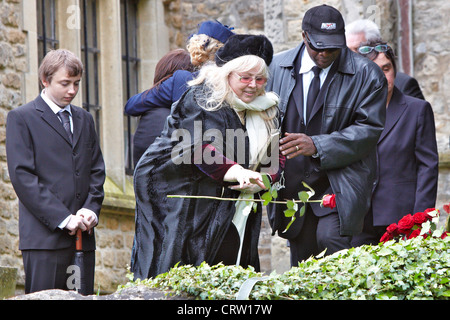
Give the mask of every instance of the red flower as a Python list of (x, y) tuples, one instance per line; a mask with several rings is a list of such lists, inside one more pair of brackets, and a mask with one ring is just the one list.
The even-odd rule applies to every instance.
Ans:
[(386, 242), (393, 239), (393, 237), (391, 233), (387, 232), (385, 233), (384, 233), (380, 240), (380, 242)]
[(415, 230), (411, 232), (411, 234), (406, 238), (409, 239), (415, 238), (420, 235), (421, 229), (415, 229)]
[(423, 212), (418, 212), (413, 215), (413, 219), (415, 224), (420, 225), (428, 220), (430, 216), (427, 214)]
[(443, 206), (443, 207), (445, 211), (449, 214), (450, 214), (450, 203)]
[(324, 196), (323, 195), (322, 203), (323, 207), (327, 207), (332, 209), (336, 207), (336, 203), (335, 196), (334, 194), (330, 195), (328, 194)]
[(429, 221), (430, 220), (434, 217), (430, 215), (427, 213), (430, 212), (437, 210), (434, 208), (429, 208), (424, 211), (424, 212), (426, 215)]
[(398, 236), (399, 232), (397, 224), (393, 223), (392, 224), (388, 226), (386, 230), (387, 230), (387, 233), (391, 234), (393, 237)]
[(442, 233), (441, 238), (442, 239), (446, 238), (448, 235), (448, 231), (446, 231)]
[(414, 226), (414, 220), (411, 214), (409, 214), (405, 216), (398, 222), (398, 229), (400, 233), (404, 234), (408, 234), (413, 226)]

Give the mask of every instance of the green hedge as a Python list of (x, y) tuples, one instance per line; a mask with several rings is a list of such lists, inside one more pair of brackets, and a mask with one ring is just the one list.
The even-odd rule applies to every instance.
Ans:
[[(338, 300), (371, 299), (450, 299), (450, 271), (449, 267), (450, 255), (450, 236), (444, 239), (436, 238), (423, 239), (420, 237), (409, 240), (391, 241), (375, 246), (363, 246), (346, 250), (321, 258), (311, 258), (282, 274), (273, 273), (268, 276), (255, 272), (253, 268), (220, 265), (210, 266), (205, 263), (198, 267), (188, 266), (177, 266), (166, 273), (150, 279), (131, 281), (123, 287), (138, 285), (145, 285), (163, 290), (169, 290), (175, 294), (185, 293), (197, 299), (207, 300), (212, 299), (228, 299), (245, 298), (259, 300), (294, 299)], [(128, 278), (133, 279), (131, 273)]]

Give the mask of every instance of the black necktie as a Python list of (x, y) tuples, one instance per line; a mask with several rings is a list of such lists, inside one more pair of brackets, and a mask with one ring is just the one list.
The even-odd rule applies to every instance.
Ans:
[(66, 110), (62, 111), (61, 110), (58, 114), (60, 117), (62, 121), (63, 126), (68, 135), (68, 137), (71, 144), (72, 142), (72, 134), (70, 126), (70, 113)]
[(315, 66), (311, 69), (314, 73), (314, 77), (312, 80), (308, 91), (306, 111), (306, 117), (305, 121), (308, 121), (310, 117), (311, 111), (313, 107), (320, 90), (320, 80), (319, 75), (322, 69), (316, 66)]

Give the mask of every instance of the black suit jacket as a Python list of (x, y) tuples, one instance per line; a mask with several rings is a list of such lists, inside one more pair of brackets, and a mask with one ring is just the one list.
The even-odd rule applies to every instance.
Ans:
[(426, 101), (411, 97), (404, 94), (394, 87), (394, 92), (387, 110), (385, 128), (381, 135), (377, 146), (378, 160), (378, 181), (373, 195), (372, 206), (375, 226), (385, 226), (400, 220), (403, 216), (435, 207), (437, 193), (438, 171), (438, 155), (435, 131), (434, 115), (430, 104)]
[(418, 98), (424, 100), (425, 100), (424, 96), (416, 79), (404, 73), (400, 72), (398, 72), (396, 76), (394, 84), (403, 94)]
[[(93, 211), (99, 216), (101, 205), (104, 197), (103, 188), (105, 177), (105, 168), (92, 116), (82, 108), (71, 106), (73, 125), (73, 147), (69, 141), (67, 135), (59, 119), (39, 95), (35, 100), (9, 112), (7, 118), (6, 144), (8, 168), (12, 184), (19, 199), (19, 249), (55, 249), (66, 248), (72, 245), (75, 237), (69, 235), (66, 230), (61, 230), (58, 226), (63, 220), (71, 214), (76, 214), (77, 210), (84, 207)], [(91, 236), (83, 232), (83, 250), (95, 250), (95, 243), (94, 232)]]

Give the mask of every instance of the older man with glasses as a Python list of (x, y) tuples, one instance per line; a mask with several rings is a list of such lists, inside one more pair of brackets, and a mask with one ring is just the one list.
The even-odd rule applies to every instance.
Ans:
[(297, 47), (275, 55), (270, 67), (272, 75), (266, 88), (279, 94), (283, 137), (280, 141), (280, 152), (287, 157), (284, 174), (286, 187), (278, 192), (279, 199), (298, 199), (298, 193), (304, 190), (303, 181), (315, 190), (314, 199), (321, 199), (326, 194), (336, 194), (337, 209), (323, 208), (319, 203), (308, 204), (303, 215), (296, 213), (295, 221), (287, 228), (292, 219), (284, 216), (285, 205), (272, 205), (269, 209), (269, 216), (273, 232), (289, 240), (292, 266), (326, 249), (326, 254), (331, 254), (339, 250), (351, 247), (351, 238), (362, 231), (364, 218), (369, 208), (372, 190), (376, 175), (376, 144), (384, 126), (386, 109), (387, 83), (382, 71), (371, 61), (349, 50), (346, 45), (344, 21), (340, 12), (329, 5), (320, 5), (312, 8), (305, 13), (302, 24), (304, 41)]
[(435, 126), (433, 111), (430, 104), (424, 100), (409, 96), (401, 92), (395, 85), (397, 71), (394, 52), (391, 47), (380, 39), (362, 44), (357, 50), (360, 54), (375, 62), (383, 72), (388, 82), (388, 92), (385, 128), (377, 144), (378, 164), (377, 179), (370, 209), (365, 219), (363, 232), (353, 238), (351, 243), (355, 246), (366, 244), (377, 244), (389, 225), (398, 221), (404, 216), (411, 213), (421, 212), (428, 208), (434, 208), (437, 195), (438, 171), (438, 157)]

